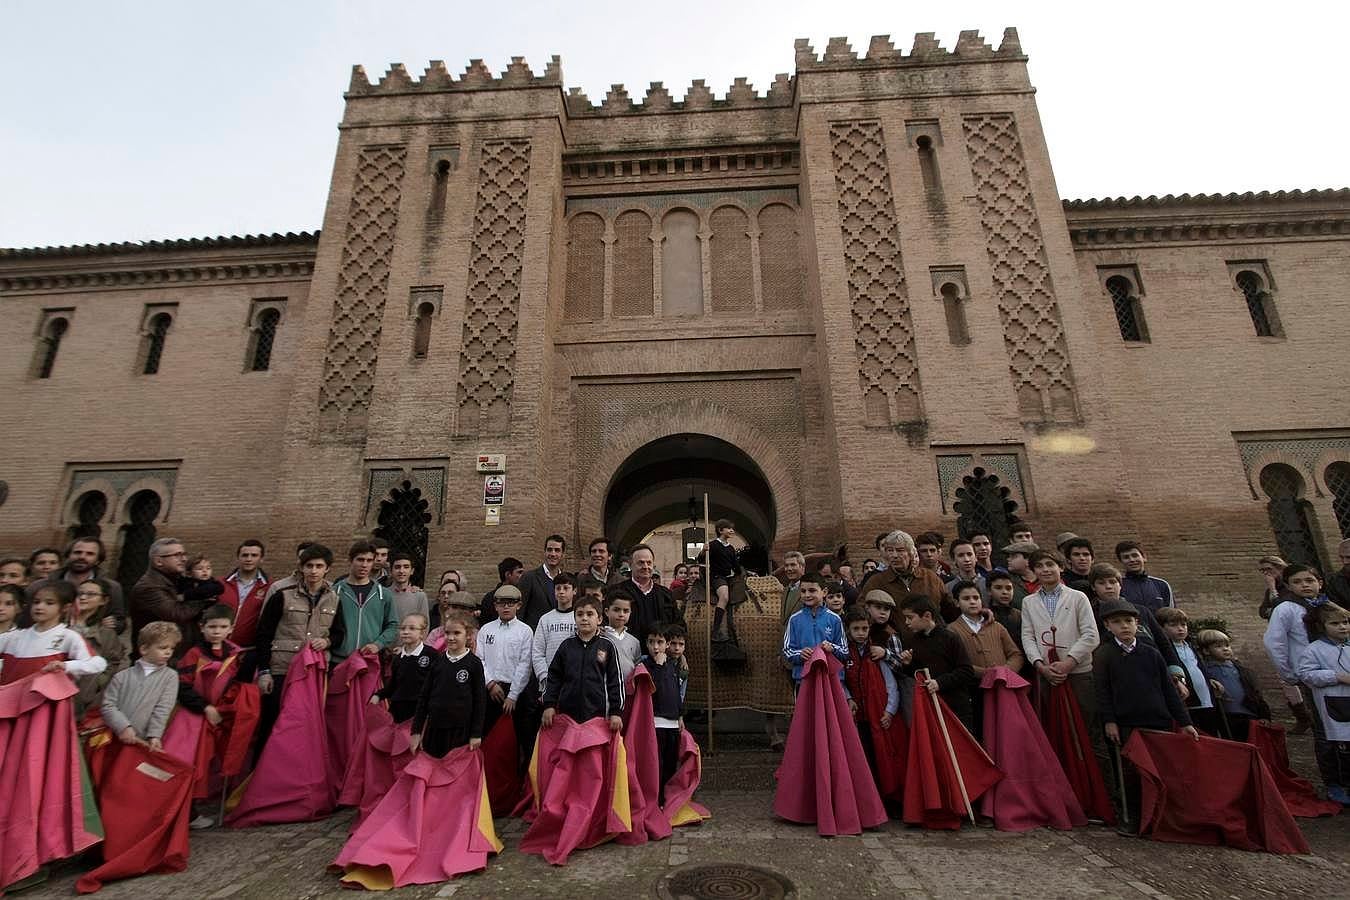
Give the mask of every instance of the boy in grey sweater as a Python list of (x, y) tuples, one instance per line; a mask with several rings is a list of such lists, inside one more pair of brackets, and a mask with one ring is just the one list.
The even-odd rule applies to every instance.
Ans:
[(182, 638), (180, 629), (172, 622), (155, 621), (143, 626), (138, 635), (140, 657), (134, 664), (115, 675), (106, 690), (101, 709), (104, 722), (124, 744), (147, 744), (151, 750), (161, 750), (163, 734), (177, 699), (179, 684), (178, 674), (168, 663)]
[(559, 646), (575, 634), (575, 616), (573, 610), (576, 588), (574, 577), (568, 573), (563, 572), (554, 577), (554, 589), (557, 608), (544, 614), (534, 632), (532, 647), (532, 666), (541, 696), (546, 688), (547, 674), (553, 658)]

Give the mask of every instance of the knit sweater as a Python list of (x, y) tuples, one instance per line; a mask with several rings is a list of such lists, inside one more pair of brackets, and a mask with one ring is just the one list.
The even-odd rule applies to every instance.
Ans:
[(981, 624), (977, 633), (964, 615), (948, 627), (963, 643), (976, 676), (981, 676), (986, 669), (997, 666), (1006, 666), (1017, 672), (1023, 666), (1024, 658), (1022, 651), (1003, 626), (996, 621)]
[(1066, 586), (1061, 586), (1052, 616), (1046, 605), (1047, 595), (1043, 589), (1026, 596), (1021, 610), (1022, 622), (1021, 641), (1027, 660), (1033, 664), (1046, 659), (1053, 627), (1053, 643), (1061, 660), (1071, 656), (1077, 663), (1072, 674), (1083, 674), (1093, 671), (1093, 652), (1100, 642), (1100, 633), (1087, 595)]
[(1173, 722), (1183, 727), (1192, 723), (1160, 653), (1152, 647), (1135, 640), (1132, 651), (1127, 653), (1113, 637), (1095, 651), (1094, 681), (1099, 719), (1104, 724), (1114, 724), (1126, 728), (1170, 729)]
[(147, 672), (147, 667), (138, 662), (114, 676), (105, 693), (101, 709), (104, 721), (115, 734), (119, 734), (128, 726), (132, 727), (138, 737), (148, 740), (162, 737), (177, 699), (179, 685), (178, 672), (168, 666), (155, 667)]

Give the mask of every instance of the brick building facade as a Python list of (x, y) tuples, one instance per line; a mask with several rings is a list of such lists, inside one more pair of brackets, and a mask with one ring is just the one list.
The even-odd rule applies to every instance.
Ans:
[[(353, 70), (321, 233), (0, 251), (0, 299), (12, 338), (0, 370), (9, 440), (1, 456), (0, 548), (17, 551), (90, 530), (108, 539), (116, 563), (155, 529), (226, 560), (242, 536), (268, 538), (279, 569), (297, 538), (318, 537), (339, 546), (374, 529), (425, 550), (432, 569), (456, 563), (481, 587), (507, 552), (535, 562), (545, 534), (562, 531), (577, 562), (589, 537), (606, 532), (626, 544), (687, 515), (690, 497), (710, 490), (715, 508), (774, 553), (849, 544), (859, 560), (878, 532), (898, 525), (946, 532), (1026, 517), (1043, 538), (1068, 529), (1094, 538), (1105, 558), (1116, 540), (1137, 536), (1189, 606), (1243, 620), (1258, 591), (1255, 556), (1278, 549), (1333, 562), (1335, 542), (1350, 531), (1350, 411), (1338, 371), (1350, 305), (1350, 190), (1061, 202), (1017, 34), (1009, 28), (997, 49), (967, 31), (950, 52), (922, 33), (907, 54), (878, 37), (861, 53), (837, 38), (821, 53), (798, 41), (795, 69), (761, 93), (739, 79), (720, 100), (699, 80), (679, 99), (657, 82), (639, 103), (616, 85), (599, 104), (564, 86), (556, 58), (540, 75), (518, 58), (498, 78), (476, 60), (457, 78), (435, 61), (418, 80), (397, 64), (375, 84)], [(500, 525), (486, 525), (479, 454), (506, 454)]]

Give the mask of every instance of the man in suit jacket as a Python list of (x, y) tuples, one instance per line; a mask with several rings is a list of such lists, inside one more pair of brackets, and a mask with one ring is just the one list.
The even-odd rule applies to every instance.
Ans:
[(554, 593), (554, 579), (560, 571), (565, 548), (565, 540), (560, 534), (551, 534), (546, 540), (544, 547), (544, 559), (539, 567), (528, 572), (521, 578), (518, 587), (523, 598), (519, 618), (532, 629), (536, 628), (541, 617), (546, 613), (557, 608)]

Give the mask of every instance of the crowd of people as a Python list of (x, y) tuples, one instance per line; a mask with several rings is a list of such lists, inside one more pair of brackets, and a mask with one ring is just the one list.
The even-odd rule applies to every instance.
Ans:
[[(640, 690), (651, 726), (650, 798), (660, 810), (692, 739), (684, 729), (684, 699), (689, 679), (685, 611), (711, 599), (713, 645), (737, 640), (732, 625), (745, 571), (733, 543), (734, 523), (722, 519), (700, 559), (676, 564), (666, 585), (651, 546), (640, 544), (617, 556), (607, 538), (591, 541), (579, 572), (565, 571), (566, 539), (550, 534), (536, 568), (508, 556), (497, 565), (498, 584), (475, 597), (461, 569), (445, 569), (430, 590), (413, 582), (418, 560), (376, 538), (346, 547), (345, 570), (329, 548), (306, 540), (277, 576), (268, 575), (263, 542), (243, 540), (226, 575), (172, 537), (153, 542), (144, 575), (126, 589), (103, 573), (104, 547), (95, 537), (76, 538), (63, 554), (47, 548), (0, 562), (0, 686), (60, 671), (73, 682), (68, 704), (91, 756), (109, 742), (164, 753), (180, 709), (208, 722), (188, 749), (196, 804), (192, 827), (213, 827), (232, 776), (263, 765), (269, 744), (293, 740), (303, 692), (319, 670), (327, 687), (305, 728), (327, 733), (337, 781), (362, 765), (366, 719), (333, 706), (349, 684), (407, 734), (398, 774), (417, 755), (445, 761), (471, 750), (517, 794), (532, 775), (536, 746), (558, 721), (631, 739), (634, 692)], [(1245, 743), (1273, 714), (1250, 667), (1234, 657), (1232, 636), (1211, 626), (1196, 632), (1167, 581), (1148, 572), (1145, 548), (1130, 540), (1114, 546), (1115, 563), (1099, 561), (1091, 540), (1068, 532), (1041, 547), (1028, 524), (1016, 523), (1003, 547), (981, 532), (947, 542), (938, 532), (879, 534), (875, 554), (855, 569), (844, 553), (788, 553), (774, 571), (782, 587), (782, 666), (800, 698), (804, 681), (828, 667), (881, 800), (899, 810), (911, 798), (903, 782), (909, 729), (931, 709), (998, 759), (990, 722), (993, 690), (1026, 689), (1083, 817), (1139, 830), (1140, 774), (1119, 752), (1134, 732), (1173, 731)], [(1311, 567), (1263, 557), (1265, 643), (1299, 734), (1311, 730), (1327, 799), (1350, 806), (1350, 540), (1339, 547), (1342, 570), (1325, 580)], [(793, 755), (770, 716), (770, 741)], [(485, 747), (484, 738), (510, 730), (510, 739)], [(492, 796), (494, 810), (521, 798)], [(361, 801), (363, 818), (382, 798)], [(550, 861), (568, 853), (551, 845)]]

